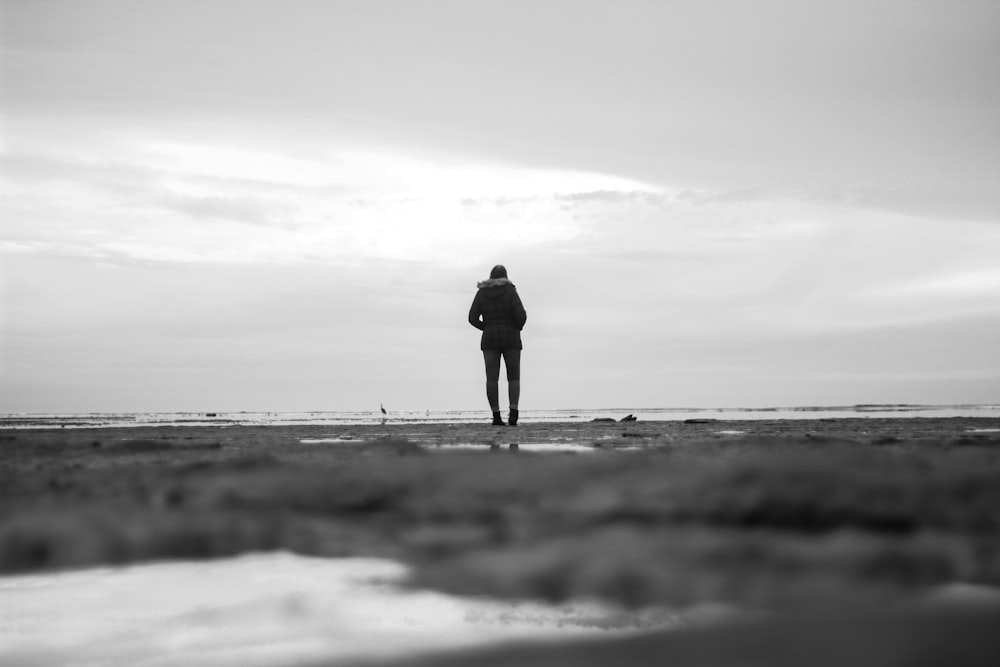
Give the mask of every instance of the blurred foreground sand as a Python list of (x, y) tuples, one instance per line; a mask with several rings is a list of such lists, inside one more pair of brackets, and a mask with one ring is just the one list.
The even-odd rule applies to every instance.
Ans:
[[(755, 621), (577, 646), (509, 648), (475, 657), (477, 664), (672, 664), (800, 664), (810, 650), (831, 656), (810, 664), (1000, 664), (1000, 617), (995, 604), (926, 603), (955, 581), (990, 587), (1000, 582), (1000, 420), (907, 418), (764, 422), (543, 424), (497, 429), (484, 425), (387, 424), (366, 426), (97, 429), (0, 432), (0, 571), (24, 572), (169, 558), (211, 558), (251, 551), (283, 549), (315, 556), (389, 556), (414, 566), (411, 584), (455, 593), (561, 601), (591, 596), (637, 608), (675, 608), (721, 601), (752, 611)], [(587, 453), (531, 453), (532, 444), (584, 447)], [(960, 644), (969, 649), (942, 662)]]

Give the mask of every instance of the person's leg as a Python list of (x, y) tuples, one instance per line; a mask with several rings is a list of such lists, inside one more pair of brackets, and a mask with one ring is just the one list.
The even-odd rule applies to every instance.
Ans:
[(506, 369), (508, 385), (508, 392), (510, 411), (509, 423), (513, 426), (517, 424), (519, 413), (520, 379), (520, 364), (521, 350), (515, 349), (507, 349), (503, 353)]
[(498, 387), (500, 371), (500, 364), (501, 352), (498, 350), (483, 350), (483, 354), (486, 373), (486, 389), (487, 397), (493, 416), (495, 425), (499, 421), (502, 425), (502, 420), (500, 420), (499, 394)]

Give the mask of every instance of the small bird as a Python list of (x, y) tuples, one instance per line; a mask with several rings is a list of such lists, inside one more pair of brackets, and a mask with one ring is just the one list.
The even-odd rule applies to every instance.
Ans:
[(387, 415), (387, 412), (383, 405), (380, 402), (380, 409), (383, 415)]

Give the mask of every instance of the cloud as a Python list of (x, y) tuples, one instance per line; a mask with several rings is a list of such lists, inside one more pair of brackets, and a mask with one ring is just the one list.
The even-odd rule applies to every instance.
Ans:
[(217, 219), (249, 224), (288, 227), (295, 227), (290, 216), (291, 210), (285, 206), (277, 205), (254, 197), (212, 196), (199, 197), (168, 193), (164, 193), (151, 200), (158, 206), (190, 216), (197, 220), (208, 220)]
[(877, 287), (870, 291), (869, 296), (883, 298), (946, 298), (969, 299), (1000, 299), (1000, 269), (992, 268), (983, 268), (970, 270), (960, 270), (942, 274), (917, 276), (906, 281)]
[[(240, 135), (236, 147), (268, 137), (276, 142), (313, 146), (327, 142), (353, 148), (381, 145), (397, 152), (436, 151), (560, 170), (611, 173), (639, 182), (727, 192), (763, 192), (768, 199), (789, 189), (870, 187), (870, 205), (927, 216), (996, 218), (1000, 208), (997, 192), (1000, 94), (992, 68), (998, 57), (998, 6), (989, 2), (843, 2), (821, 8), (777, 0), (753, 8), (737, 1), (703, 6), (622, 0), (611, 10), (602, 3), (517, 2), (499, 9), (447, 3), (390, 3), (399, 21), (386, 21), (383, 4), (306, 2), (300, 12), (282, 12), (278, 3), (214, 2), (211, 10), (182, 2), (151, 8), (140, 18), (102, 1), (91, 13), (58, 1), (12, 4), (4, 26), (5, 108), (13, 116), (47, 117), (49, 134), (82, 118), (86, 127), (123, 125), (157, 134), (166, 126), (190, 135), (192, 143)], [(262, 180), (324, 178), (322, 171), (306, 176), (314, 166), (208, 152), (205, 163)], [(567, 12), (574, 16), (574, 31), (562, 30)]]
[(647, 190), (641, 191), (631, 190), (627, 191), (617, 190), (597, 190), (586, 192), (578, 192), (555, 195), (558, 200), (575, 204), (599, 203), (604, 204), (620, 204), (636, 202), (651, 206), (660, 206), (669, 200), (668, 195), (662, 192)]
[(355, 172), (336, 159), (324, 160), (269, 150), (263, 146), (240, 146), (202, 142), (174, 141), (159, 138), (136, 142), (128, 147), (138, 161), (154, 166), (159, 171), (194, 178), (205, 177), (229, 181), (305, 187), (323, 187), (345, 182), (350, 185), (356, 185)]
[(543, 200), (543, 196), (513, 197), (502, 196), (500, 197), (468, 197), (458, 200), (463, 207), (476, 208), (495, 207), (500, 208), (534, 204)]
[[(122, 257), (151, 262), (354, 262), (367, 258), (404, 259), (423, 256), (445, 264), (467, 264), (498, 250), (512, 250), (572, 240), (586, 228), (558, 206), (564, 193), (619, 190), (633, 192), (643, 185), (611, 175), (429, 158), (377, 150), (353, 151), (321, 146), (301, 151), (289, 145), (282, 154), (270, 146), (229, 146), (162, 138), (150, 142), (141, 135), (102, 142), (104, 153), (100, 162), (88, 157), (101, 149), (78, 143), (68, 148), (61, 158), (50, 157), (51, 146), (43, 142), (29, 152), (7, 157), (32, 168), (11, 182), (12, 194), (5, 203), (13, 220), (7, 239), (73, 245), (101, 258)], [(46, 196), (55, 186), (58, 197)], [(22, 152), (32, 148), (23, 139)]]

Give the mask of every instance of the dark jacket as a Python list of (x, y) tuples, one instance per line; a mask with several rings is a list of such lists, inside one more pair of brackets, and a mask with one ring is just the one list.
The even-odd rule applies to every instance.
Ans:
[(526, 313), (514, 284), (504, 277), (479, 282), (477, 292), (470, 309), (468, 318), (471, 325), (483, 331), (481, 339), (481, 349), (522, 349), (520, 333), (526, 323)]

